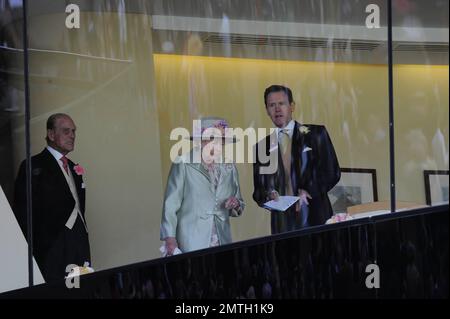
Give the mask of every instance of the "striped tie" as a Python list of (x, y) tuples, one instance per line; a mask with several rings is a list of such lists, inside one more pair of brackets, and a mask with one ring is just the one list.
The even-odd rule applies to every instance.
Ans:
[(68, 158), (64, 156), (60, 159), (63, 163), (63, 167), (67, 174), (68, 172)]

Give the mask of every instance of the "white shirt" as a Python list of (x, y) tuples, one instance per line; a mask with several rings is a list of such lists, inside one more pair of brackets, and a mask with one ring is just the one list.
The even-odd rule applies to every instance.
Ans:
[(290, 139), (292, 139), (293, 133), (295, 126), (295, 121), (293, 120), (291, 120), (285, 127), (281, 128), (276, 127), (276, 135), (279, 136), (280, 129), (281, 130), (286, 130), (288, 134)]
[(51, 153), (58, 163), (60, 167), (64, 170), (63, 167), (63, 161), (62, 163), (61, 159), (64, 155), (60, 153), (60, 152), (49, 146), (46, 146), (47, 150)]

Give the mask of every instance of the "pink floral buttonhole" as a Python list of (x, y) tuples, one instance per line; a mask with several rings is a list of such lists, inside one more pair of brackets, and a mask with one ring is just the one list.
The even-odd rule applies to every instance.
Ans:
[(85, 169), (80, 165), (78, 164), (74, 166), (74, 170), (77, 175), (84, 175), (85, 173)]

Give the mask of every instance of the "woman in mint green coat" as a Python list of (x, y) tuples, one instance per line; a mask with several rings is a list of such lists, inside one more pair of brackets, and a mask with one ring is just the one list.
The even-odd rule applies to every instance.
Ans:
[[(162, 215), (160, 239), (165, 241), (166, 255), (171, 255), (177, 247), (183, 252), (191, 251), (226, 244), (232, 242), (229, 218), (240, 216), (244, 208), (244, 203), (240, 191), (238, 172), (234, 164), (228, 163), (218, 163), (212, 162), (208, 164), (202, 159), (201, 163), (192, 162), (193, 151), (178, 158), (172, 165), (168, 178)], [(202, 133), (206, 128), (214, 127), (222, 130), (227, 127), (227, 123), (221, 118), (206, 118), (201, 121)], [(203, 141), (202, 145), (211, 144)]]

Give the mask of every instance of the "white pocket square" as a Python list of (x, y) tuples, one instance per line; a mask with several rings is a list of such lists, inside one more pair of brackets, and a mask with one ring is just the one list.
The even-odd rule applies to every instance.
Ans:
[(312, 151), (311, 150), (313, 149), (309, 147), (305, 147), (302, 152)]
[(81, 188), (84, 188), (82, 189), (86, 188), (86, 187), (85, 183), (82, 183)]

